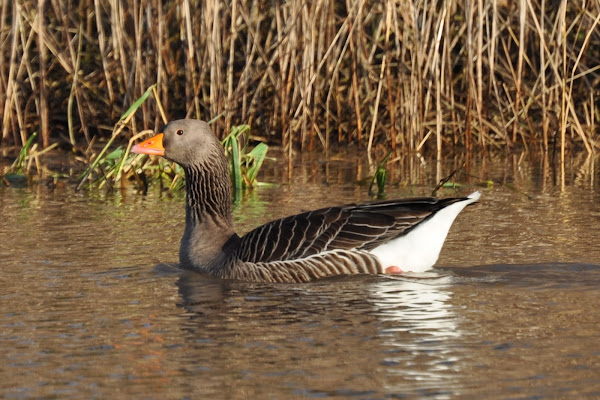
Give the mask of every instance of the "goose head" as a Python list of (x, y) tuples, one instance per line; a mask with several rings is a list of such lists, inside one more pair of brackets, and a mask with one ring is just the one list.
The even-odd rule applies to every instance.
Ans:
[(207, 123), (201, 120), (185, 119), (172, 121), (165, 126), (161, 132), (143, 142), (132, 147), (131, 152), (135, 153), (144, 154), (159, 155), (177, 163), (186, 169), (194, 166), (203, 165), (208, 165), (224, 161), (224, 153), (223, 148)]

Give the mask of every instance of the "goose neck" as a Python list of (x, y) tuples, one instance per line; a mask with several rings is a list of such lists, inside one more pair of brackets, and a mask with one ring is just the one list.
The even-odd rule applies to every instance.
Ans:
[(212, 166), (208, 168), (202, 165), (185, 168), (186, 180), (186, 223), (193, 225), (202, 225), (208, 223), (212, 223), (223, 228), (232, 228), (230, 183), (229, 183), (227, 165), (223, 166)]

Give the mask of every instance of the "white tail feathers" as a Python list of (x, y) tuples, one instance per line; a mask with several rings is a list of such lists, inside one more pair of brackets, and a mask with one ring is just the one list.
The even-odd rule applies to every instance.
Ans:
[(370, 252), (379, 258), (384, 271), (389, 267), (394, 266), (399, 267), (402, 271), (423, 272), (433, 267), (437, 260), (449, 230), (457, 215), (468, 205), (477, 201), (480, 197), (480, 192), (476, 191), (463, 200), (451, 204), (435, 213), (432, 217), (421, 223), (407, 234), (379, 246)]

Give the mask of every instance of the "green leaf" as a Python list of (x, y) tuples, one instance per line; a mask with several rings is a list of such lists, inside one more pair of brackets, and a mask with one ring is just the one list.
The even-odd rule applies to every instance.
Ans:
[(134, 102), (125, 112), (122, 116), (121, 115), (120, 121), (122, 121), (128, 117), (138, 109), (147, 99), (152, 92), (153, 88), (154, 88), (158, 85), (157, 84), (153, 84), (145, 91), (143, 95)]
[(385, 166), (392, 153), (390, 151), (385, 158), (380, 162), (373, 177), (372, 177), (368, 192), (370, 196), (374, 195), (373, 191), (373, 187), (376, 183), (377, 187), (377, 196), (379, 197), (383, 196), (385, 188), (387, 177), (387, 172)]
[(248, 153), (247, 155), (250, 160), (248, 168), (246, 172), (247, 181), (249, 182), (249, 186), (252, 187), (257, 177), (259, 171), (263, 163), (266, 156), (268, 150), (268, 146), (264, 143), (261, 142)]
[(462, 185), (460, 183), (448, 181), (448, 182), (443, 183), (442, 187), (444, 188), (448, 188), (455, 189), (460, 188)]
[(9, 170), (19, 174), (23, 172), (23, 165), (27, 159), (28, 153), (33, 144), (33, 142), (37, 136), (37, 131), (33, 132), (19, 152), (18, 158), (14, 161)]
[(387, 172), (386, 170), (382, 168), (383, 169), (378, 169), (376, 176), (378, 191), (378, 195), (383, 194), (385, 189), (385, 185), (387, 176)]
[(112, 161), (120, 159), (122, 157), (125, 150), (120, 146), (118, 148), (108, 154), (105, 158), (106, 161)]
[(229, 157), (231, 164), (230, 166), (231, 170), (231, 177), (233, 182), (234, 190), (236, 196), (241, 193), (242, 187), (242, 177), (239, 147), (238, 138), (239, 135), (237, 135), (232, 131), (227, 142), (227, 148), (230, 153), (230, 157)]

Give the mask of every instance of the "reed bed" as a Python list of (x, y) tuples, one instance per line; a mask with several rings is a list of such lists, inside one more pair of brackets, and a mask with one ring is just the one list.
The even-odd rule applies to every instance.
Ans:
[(319, 150), (353, 142), (369, 153), (378, 145), (395, 152), (426, 152), (439, 158), (453, 151), (527, 150), (554, 151), (581, 151), (592, 153), (599, 149), (598, 120), (600, 116), (600, 0), (583, 1), (507, 0), (458, 1), (454, 0), (315, 1), (117, 0), (4, 0), (0, 7), (0, 110), (2, 123), (0, 145), (22, 148), (36, 131), (42, 148), (56, 144), (79, 151), (90, 164), (96, 156), (94, 143), (111, 139), (113, 127), (130, 104), (156, 84), (155, 96), (142, 104), (126, 126), (129, 137), (162, 126), (161, 103), (166, 119), (184, 118), (218, 119), (212, 125), (221, 138), (235, 125), (248, 124), (257, 138), (292, 149)]

